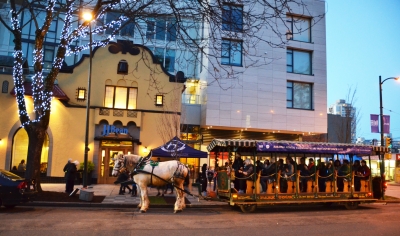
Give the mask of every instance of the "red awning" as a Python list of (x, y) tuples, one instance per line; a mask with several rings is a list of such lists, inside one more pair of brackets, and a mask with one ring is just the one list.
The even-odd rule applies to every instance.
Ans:
[[(68, 97), (63, 91), (58, 84), (54, 84), (52, 92), (53, 93), (53, 97), (58, 98), (56, 99), (62, 100), (69, 101), (69, 99)], [(23, 86), (24, 84), (25, 95), (32, 96), (32, 83), (28, 82), (24, 82)], [(10, 94), (14, 96), (15, 96), (15, 87), (11, 90)]]

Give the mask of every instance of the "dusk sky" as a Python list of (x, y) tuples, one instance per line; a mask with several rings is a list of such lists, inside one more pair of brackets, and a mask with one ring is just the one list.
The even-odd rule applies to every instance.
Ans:
[[(328, 95), (328, 107), (339, 99), (346, 99), (350, 88), (356, 91), (356, 100), (355, 104), (360, 114), (356, 137), (363, 137), (367, 139), (380, 139), (380, 133), (371, 133), (370, 122), (370, 114), (379, 114), (379, 78), (380, 74), (383, 80), (387, 78), (400, 76), (400, 0), (326, 0), (327, 61)], [(391, 123), (390, 129), (393, 139), (400, 140), (400, 80), (396, 81), (392, 79), (383, 82), (383, 115), (390, 115)]]

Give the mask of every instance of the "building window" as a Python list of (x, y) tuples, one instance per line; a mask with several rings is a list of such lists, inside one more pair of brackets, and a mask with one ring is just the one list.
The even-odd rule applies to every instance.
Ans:
[(50, 69), (52, 66), (55, 56), (55, 47), (53, 46), (45, 45), (44, 48), (44, 57), (43, 62), (45, 70), (46, 69)]
[(288, 21), (287, 19), (289, 30), (288, 28), (287, 37), (288, 40), (292, 40), (306, 42), (311, 42), (311, 20), (312, 19), (308, 18), (293, 16), (288, 16)]
[(241, 66), (242, 64), (242, 42), (236, 41), (226, 40), (222, 40), (221, 57), (221, 63), (222, 65), (226, 65)]
[[(119, 13), (113, 12), (107, 12), (106, 15), (106, 24), (108, 24), (112, 22), (117, 20), (120, 15)], [(111, 34), (117, 29), (115, 28), (111, 28), (111, 27), (106, 29), (106, 34)]]
[(156, 95), (156, 100), (155, 105), (158, 106), (163, 106), (163, 97), (165, 96), (161, 95)]
[(86, 99), (86, 89), (84, 88), (79, 87), (77, 90), (77, 101), (85, 101)]
[(176, 41), (176, 23), (174, 20), (156, 19), (158, 20), (153, 19), (149, 19), (147, 23), (147, 25), (146, 38), (150, 40), (154, 39), (166, 41)]
[(242, 6), (224, 5), (222, 11), (222, 30), (238, 32), (241, 32), (243, 29), (243, 8)]
[(2, 93), (8, 93), (9, 82), (7, 81), (3, 81), (2, 86)]
[[(12, 156), (10, 166), (10, 170), (12, 170), (14, 166), (17, 167), (21, 161), (22, 160), (27, 161), (28, 147), (29, 140), (28, 135), (24, 128), (19, 128), (16, 132), (13, 138), (12, 147)], [(40, 170), (42, 173), (46, 173), (49, 154), (48, 156), (49, 150), (49, 143), (50, 145), (48, 133), (46, 133), (44, 138), (44, 142), (42, 147), (42, 151), (40, 161)]]
[(133, 37), (134, 35), (135, 23), (133, 22), (129, 22), (121, 28), (120, 32), (120, 36), (124, 36)]
[(165, 69), (169, 72), (174, 72), (175, 58), (175, 50), (171, 49), (159, 48), (153, 48), (152, 52), (153, 50), (154, 55), (159, 63), (164, 66)]
[(136, 109), (137, 105), (137, 88), (129, 87), (107, 86), (106, 87), (104, 105), (104, 106), (109, 108), (128, 109)]
[(306, 83), (302, 83), (290, 81), (288, 81), (287, 84), (287, 108), (307, 109), (310, 110), (312, 109), (312, 84)]
[(120, 62), (119, 60), (117, 74), (126, 74), (124, 75), (128, 74), (128, 64), (126, 60), (121, 60)]
[(287, 72), (293, 73), (306, 74), (310, 75), (311, 73), (311, 52), (304, 51), (300, 51), (289, 49), (287, 51)]

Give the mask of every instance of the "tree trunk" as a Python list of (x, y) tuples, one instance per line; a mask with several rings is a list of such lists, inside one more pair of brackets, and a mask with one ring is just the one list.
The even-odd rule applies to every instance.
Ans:
[(48, 126), (44, 124), (46, 122), (40, 122), (38, 123), (32, 123), (25, 127), (28, 134), (29, 140), (28, 150), (27, 163), (25, 175), (26, 180), (30, 180), (35, 179), (35, 183), (37, 191), (42, 192), (41, 186), (40, 175), (40, 164), (43, 144), (45, 139), (46, 131)]

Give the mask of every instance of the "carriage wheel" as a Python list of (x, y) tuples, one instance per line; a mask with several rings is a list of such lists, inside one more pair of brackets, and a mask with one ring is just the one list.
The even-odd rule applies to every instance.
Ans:
[(358, 208), (358, 204), (360, 203), (357, 202), (347, 202), (345, 205), (346, 209), (350, 210), (354, 210)]
[(255, 211), (257, 207), (257, 205), (255, 204), (242, 204), (244, 205), (240, 205), (240, 209), (241, 209), (243, 213), (251, 213)]

